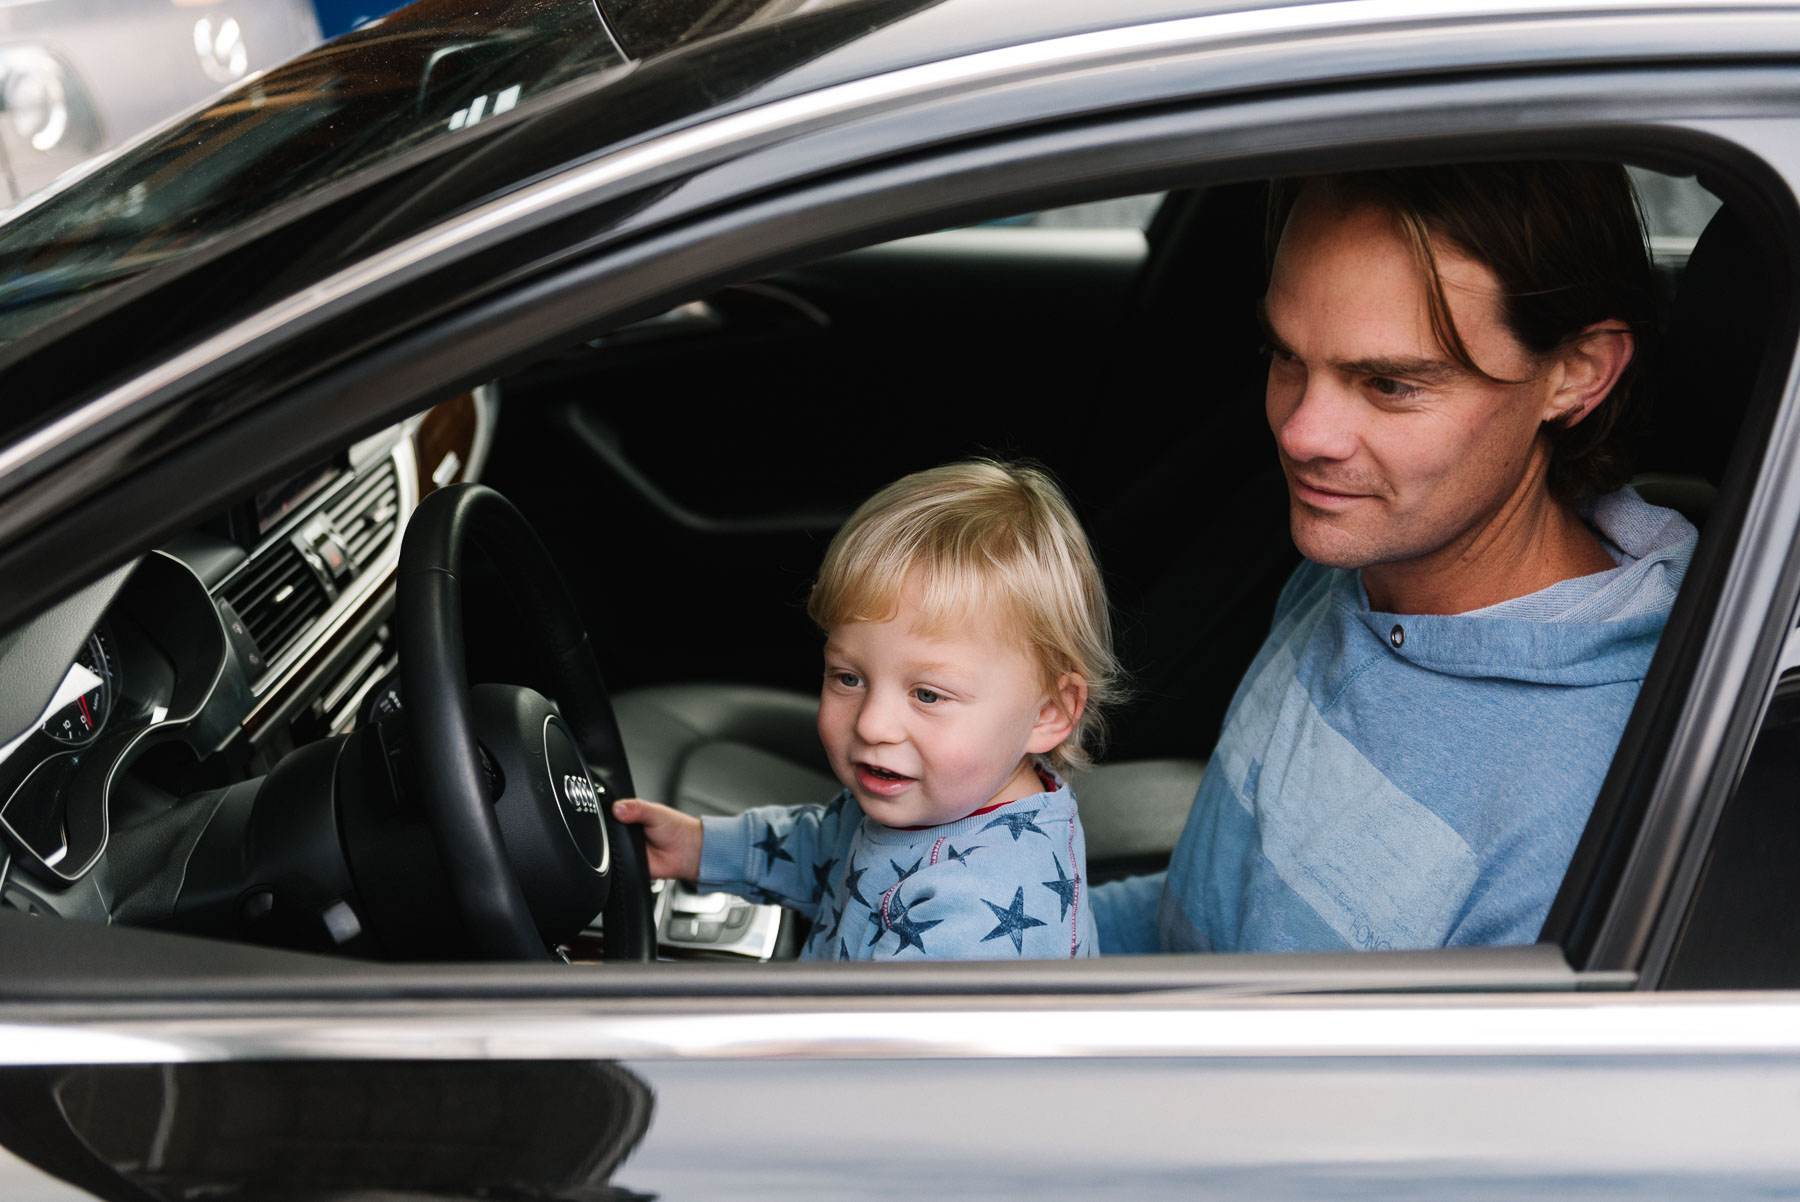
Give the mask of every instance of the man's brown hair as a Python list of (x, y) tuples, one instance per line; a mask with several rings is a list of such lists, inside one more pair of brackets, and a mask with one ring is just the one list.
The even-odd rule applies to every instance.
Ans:
[(1641, 208), (1625, 169), (1617, 164), (1571, 161), (1531, 161), (1448, 165), (1338, 174), (1274, 182), (1269, 202), (1267, 240), (1270, 261), (1303, 184), (1322, 189), (1329, 200), (1345, 210), (1371, 206), (1386, 211), (1415, 254), (1426, 283), (1430, 323), (1444, 351), (1463, 368), (1491, 381), (1497, 379), (1474, 361), (1453, 322), (1432, 246), (1434, 238), (1491, 269), (1502, 288), (1502, 318), (1515, 339), (1534, 355), (1543, 356), (1573, 344), (1590, 325), (1611, 319), (1626, 323), (1635, 339), (1636, 353), (1607, 397), (1577, 424), (1547, 423), (1551, 452), (1547, 481), (1554, 496), (1568, 502), (1621, 487), (1629, 478), (1626, 420), (1655, 342), (1654, 285)]

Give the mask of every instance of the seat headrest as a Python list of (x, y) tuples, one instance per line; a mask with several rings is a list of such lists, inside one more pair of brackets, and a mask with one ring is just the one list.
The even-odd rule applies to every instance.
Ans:
[(1732, 209), (1720, 208), (1699, 238), (1680, 277), (1659, 364), (1653, 364), (1654, 386), (1640, 461), (1645, 468), (1700, 477), (1720, 484), (1761, 363), (1775, 292), (1766, 251)]

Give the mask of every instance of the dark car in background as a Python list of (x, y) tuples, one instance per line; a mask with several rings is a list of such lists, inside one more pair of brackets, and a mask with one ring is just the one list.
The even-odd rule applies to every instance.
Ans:
[[(3, 1198), (1051, 1196), (1766, 1198), (1800, 1190), (1800, 811), (1795, 805), (1800, 406), (1792, 379), (1800, 144), (1800, 3), (1587, 0), (1037, 3), (950, 0), (421, 2), (239, 85), (0, 224), (0, 1187)], [(1170, 850), (1223, 711), (1295, 560), (1261, 402), (1262, 221), (1268, 180), (1349, 166), (1567, 155), (1629, 163), (1647, 194), (1666, 313), (1638, 484), (1702, 525), (1701, 546), (1540, 942), (1518, 948), (864, 966), (792, 963), (793, 923), (778, 911), (646, 881), (641, 851), (595, 800), (631, 790), (702, 812), (827, 795), (810, 709), (818, 643), (800, 605), (826, 540), (859, 498), (904, 471), (980, 451), (1037, 457), (1064, 480), (1096, 542), (1137, 686), (1105, 762), (1079, 783), (1094, 881), (1157, 867)]]

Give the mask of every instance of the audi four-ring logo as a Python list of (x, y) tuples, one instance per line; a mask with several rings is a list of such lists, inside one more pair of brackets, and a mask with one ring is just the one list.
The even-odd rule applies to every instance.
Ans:
[(567, 804), (579, 812), (598, 815), (599, 811), (598, 793), (593, 783), (587, 777), (570, 774), (563, 777), (563, 793)]

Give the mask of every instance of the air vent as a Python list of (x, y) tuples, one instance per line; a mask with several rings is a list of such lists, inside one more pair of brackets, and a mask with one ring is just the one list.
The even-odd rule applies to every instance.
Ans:
[(357, 569), (362, 570), (391, 542), (397, 529), (400, 503), (398, 474), (393, 458), (387, 457), (375, 470), (360, 478), (338, 499), (329, 506), (329, 515), (333, 525), (341, 535)]
[(266, 663), (274, 664), (307, 630), (312, 620), (326, 609), (330, 600), (324, 586), (298, 550), (291, 543), (281, 542), (249, 562), (222, 590), (223, 597), (239, 615)]

